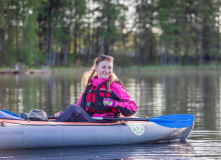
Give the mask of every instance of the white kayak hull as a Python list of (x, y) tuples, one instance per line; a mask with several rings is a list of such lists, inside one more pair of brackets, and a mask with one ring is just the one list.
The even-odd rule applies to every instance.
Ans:
[(125, 122), (105, 123), (93, 123), (71, 122), (53, 122), (33, 121), (31, 122), (19, 120), (10, 120), (0, 119), (1, 124), (0, 129), (0, 149), (30, 148), (49, 147), (57, 147), (80, 146), (105, 145), (135, 144), (140, 143), (154, 142), (157, 141), (181, 140), (185, 140), (190, 133), (194, 125), (184, 128), (170, 128), (161, 126), (152, 122), (141, 122), (129, 121)]

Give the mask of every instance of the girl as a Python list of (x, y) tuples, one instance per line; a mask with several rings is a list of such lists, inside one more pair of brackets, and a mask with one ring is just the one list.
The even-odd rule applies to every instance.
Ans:
[(69, 105), (64, 112), (60, 111), (54, 115), (57, 119), (57, 121), (62, 122), (94, 122), (96, 121), (90, 117), (119, 117), (120, 113), (124, 116), (130, 116), (134, 114), (137, 110), (137, 106), (135, 102), (124, 88), (122, 84), (118, 78), (113, 71), (113, 62), (114, 60), (112, 56), (101, 55), (95, 59), (90, 71), (84, 72), (81, 83), (84, 88), (84, 91), (80, 98), (78, 103)]

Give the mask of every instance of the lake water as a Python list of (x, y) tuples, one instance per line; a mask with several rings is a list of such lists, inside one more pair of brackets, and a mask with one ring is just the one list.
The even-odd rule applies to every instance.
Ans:
[[(221, 159), (221, 121), (220, 117), (221, 111), (221, 71), (217, 70), (153, 70), (148, 70), (143, 69), (139, 70), (116, 70), (117, 74), (123, 82), (126, 89), (137, 103), (139, 109), (135, 116), (144, 117), (154, 117), (169, 114), (194, 114), (196, 119), (194, 128), (190, 135), (185, 142), (175, 142), (155, 144), (119, 145), (113, 146), (74, 147), (62, 148), (27, 149), (15, 150), (0, 150), (0, 159), (92, 159), (207, 159)], [(77, 103), (81, 92), (79, 83), (82, 75), (82, 71), (66, 71), (56, 72), (51, 75), (0, 75), (0, 108), (17, 113), (24, 112), (28, 112), (32, 109), (40, 109), (46, 111), (48, 115), (52, 115), (56, 112), (64, 109), (71, 103)]]

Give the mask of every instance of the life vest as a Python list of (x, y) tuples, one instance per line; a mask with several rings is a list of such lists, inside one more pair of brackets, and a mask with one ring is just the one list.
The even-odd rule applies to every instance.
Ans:
[(110, 92), (106, 90), (106, 82), (103, 83), (102, 83), (97, 87), (96, 87), (93, 85), (92, 84), (88, 86), (82, 98), (81, 105), (82, 108), (91, 116), (93, 116), (94, 113), (102, 113), (100, 114), (107, 113), (115, 113), (116, 118), (119, 114), (118, 109), (114, 107), (105, 107), (103, 103), (104, 98), (109, 98), (118, 101), (122, 101), (112, 90), (110, 94)]

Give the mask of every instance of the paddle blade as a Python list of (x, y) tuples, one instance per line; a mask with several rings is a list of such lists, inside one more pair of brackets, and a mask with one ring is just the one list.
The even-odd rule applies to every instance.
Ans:
[(17, 117), (19, 117), (19, 115), (7, 110), (0, 109), (0, 111), (1, 111), (10, 115)]
[(149, 118), (149, 122), (150, 121), (162, 126), (172, 128), (183, 128), (192, 126), (194, 122), (194, 115), (190, 114), (175, 114), (173, 115), (166, 115), (153, 118)]
[(9, 119), (22, 119), (18, 117), (11, 114), (5, 113), (7, 112), (0, 111), (0, 118)]

